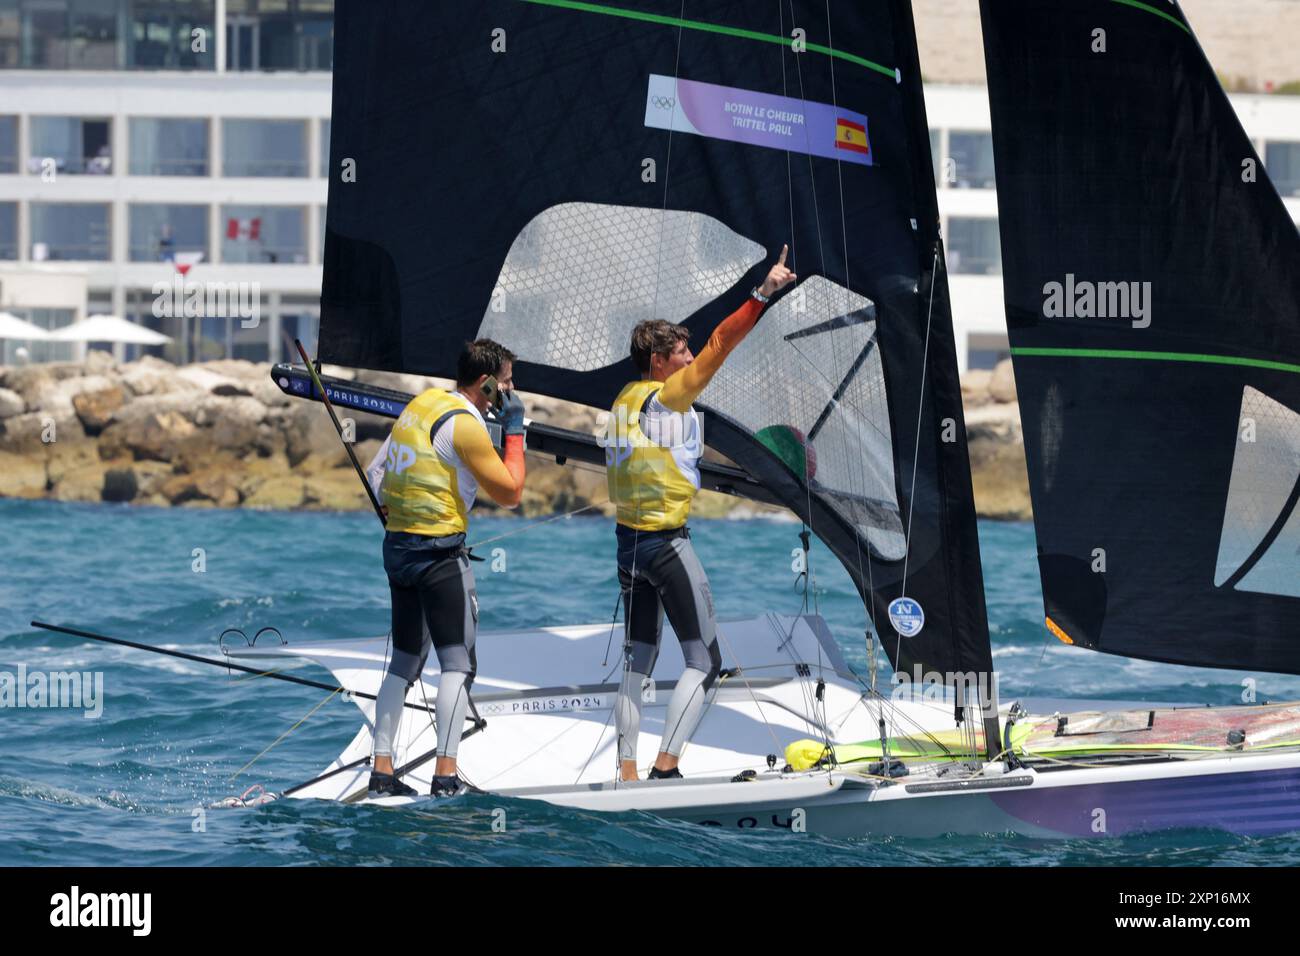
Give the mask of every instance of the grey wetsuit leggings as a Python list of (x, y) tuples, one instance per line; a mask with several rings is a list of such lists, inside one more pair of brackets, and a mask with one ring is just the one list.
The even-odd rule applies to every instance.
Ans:
[(659, 652), (665, 611), (681, 645), (686, 666), (668, 703), (661, 751), (678, 757), (703, 717), (707, 694), (721, 671), (721, 655), (717, 644), (713, 602), (707, 577), (684, 530), (657, 539), (642, 533), (650, 547), (636, 550), (653, 554), (644, 563), (620, 561), (619, 575), (624, 604), (626, 637), (626, 663), (616, 706), (616, 724), (620, 760), (635, 761), (642, 703), (649, 699), (650, 678)]
[(460, 546), (464, 538), (437, 539), (411, 534), (389, 532), (384, 539), (384, 556), (392, 600), (392, 650), (388, 670), (377, 696), (374, 739), (374, 754), (392, 756), (393, 741), (402, 716), (407, 693), (421, 673), (431, 647), (436, 651), (441, 673), (436, 704), (437, 757), (456, 757), (469, 703), (469, 693), (476, 671), (475, 641), (478, 611), (474, 578), (468, 558)]

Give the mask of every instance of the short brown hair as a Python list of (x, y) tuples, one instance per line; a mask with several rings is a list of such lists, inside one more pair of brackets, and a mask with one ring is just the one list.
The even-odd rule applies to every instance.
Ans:
[(641, 374), (646, 375), (650, 372), (651, 356), (657, 354), (664, 357), (671, 355), (679, 343), (689, 341), (690, 333), (684, 326), (674, 324), (661, 319), (642, 321), (636, 325), (632, 333), (630, 350), (631, 358)]
[(493, 340), (487, 338), (465, 343), (458, 359), (456, 385), (461, 386), (473, 385), (482, 375), (497, 376), (504, 363), (515, 361), (515, 356), (512, 352)]

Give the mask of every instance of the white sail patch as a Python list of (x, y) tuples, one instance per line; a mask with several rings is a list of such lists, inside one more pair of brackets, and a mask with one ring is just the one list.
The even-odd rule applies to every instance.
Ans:
[(517, 234), (502, 266), (497, 284), (477, 334), (502, 342), (525, 361), (573, 371), (596, 370), (627, 358), (632, 328), (642, 320), (660, 318), (678, 324), (731, 288), (766, 255), (764, 248), (707, 215), (694, 212), (588, 203), (560, 203), (539, 213)]
[(1222, 586), (1235, 577), (1253, 556), (1280, 518), (1284, 521), (1280, 532), (1234, 585), (1236, 590), (1300, 597), (1300, 506), (1291, 505), (1289, 516), (1283, 515), (1300, 475), (1300, 413), (1248, 386), (1244, 388), (1232, 470), (1215, 575), (1215, 586)]
[[(701, 403), (724, 414), (750, 429), (765, 445), (764, 435), (773, 435), (773, 446), (797, 457), (790, 462), (795, 473), (806, 472), (809, 487), (837, 510), (885, 559), (900, 560), (907, 548), (895, 490), (894, 451), (883, 371), (876, 335), (875, 306), (870, 300), (822, 276), (811, 276), (773, 305), (750, 333), (744, 347), (735, 351), (701, 396)], [(797, 458), (800, 445), (803, 449), (803, 468)]]

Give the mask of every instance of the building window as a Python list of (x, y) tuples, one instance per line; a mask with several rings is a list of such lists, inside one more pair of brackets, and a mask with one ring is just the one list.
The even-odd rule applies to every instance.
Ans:
[(223, 121), (223, 158), (222, 175), (230, 177), (307, 177), (308, 172), (307, 122), (300, 120), (256, 120), (228, 119)]
[(134, 261), (172, 261), (178, 253), (203, 253), (205, 259), (209, 258), (207, 237), (208, 225), (208, 207), (201, 205), (132, 204), (129, 208), (129, 260)]
[(10, 69), (22, 67), (21, 20), (16, 4), (9, 2), (0, 2), (0, 68)]
[(33, 116), (30, 121), (31, 149), (28, 161), (30, 173), (43, 174), (49, 160), (57, 173), (106, 175), (112, 172), (110, 120), (62, 116)]
[(112, 0), (72, 0), (69, 6), (68, 68), (73, 69), (98, 70), (112, 70), (119, 67), (118, 16), (117, 3)]
[(281, 341), (275, 350), (277, 356), (276, 361), (288, 362), (301, 361), (301, 357), (292, 343), (293, 338), (301, 341), (309, 355), (315, 355), (318, 349), (319, 323), (319, 312), (318, 308), (295, 305), (289, 297), (285, 297), (281, 319)]
[(935, 179), (938, 188), (942, 188), (944, 184), (943, 165), (943, 158), (941, 154), (941, 131), (937, 129), (929, 129), (929, 140)]
[(330, 174), (329, 170), (330, 152), (331, 120), (325, 119), (320, 121), (319, 168), (321, 177), (328, 178)]
[(949, 131), (949, 154), (954, 164), (953, 173), (954, 181), (950, 184), (956, 188), (995, 189), (992, 137), (991, 133), (974, 131)]
[(211, 69), (214, 65), (214, 0), (0, 0), (0, 68), (111, 70), (126, 68)]
[(1270, 142), (1266, 144), (1265, 163), (1267, 173), (1281, 195), (1286, 196), (1300, 196), (1300, 142)]
[(280, 70), (327, 71), (332, 70), (332, 34), (333, 0), (227, 0), (227, 70), (234, 71)]
[(14, 260), (18, 258), (17, 213), (17, 202), (0, 202), (0, 259)]
[(31, 232), (31, 259), (35, 261), (52, 260), (73, 260), (106, 261), (111, 258), (110, 206), (106, 203), (56, 203), (34, 202), (30, 204)]
[(221, 214), (222, 232), (222, 261), (226, 263), (305, 263), (307, 259), (306, 228), (306, 207), (264, 206), (232, 206), (222, 206)]
[(17, 116), (0, 116), (0, 174), (12, 174), (18, 172), (19, 168), (18, 153), (18, 127)]
[(208, 176), (208, 148), (209, 134), (207, 120), (197, 119), (131, 118), (129, 122), (130, 141), (129, 156), (129, 171), (131, 175), (177, 176)]
[[(236, 318), (228, 318), (230, 341), (229, 357), (254, 362), (266, 362), (271, 359), (270, 323), (260, 323), (256, 326), (245, 328), (243, 322)], [(266, 314), (268, 310), (265, 301), (260, 304), (261, 314)]]
[(214, 3), (210, 0), (131, 0), (129, 5), (130, 29), (126, 59), (127, 64), (133, 69), (194, 69), (211, 70), (215, 68)]
[(997, 220), (992, 218), (975, 218), (953, 217), (949, 219), (948, 232), (947, 259), (949, 272), (956, 274), (992, 274), (1001, 272), (1000, 241)]
[(20, 65), (25, 68), (38, 69), (67, 69), (70, 31), (66, 2), (40, 5), (23, 3), (18, 15), (22, 18), (18, 25), (20, 49)]

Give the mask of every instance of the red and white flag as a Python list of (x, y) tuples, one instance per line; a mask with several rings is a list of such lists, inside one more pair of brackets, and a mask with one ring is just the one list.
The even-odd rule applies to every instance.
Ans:
[(260, 229), (261, 221), (260, 217), (248, 219), (229, 218), (227, 222), (226, 237), (233, 240), (242, 240), (257, 241), (260, 237)]
[(204, 257), (204, 253), (200, 251), (196, 252), (176, 252), (173, 256), (173, 263), (176, 270), (180, 275), (185, 276), (193, 265), (201, 261)]

